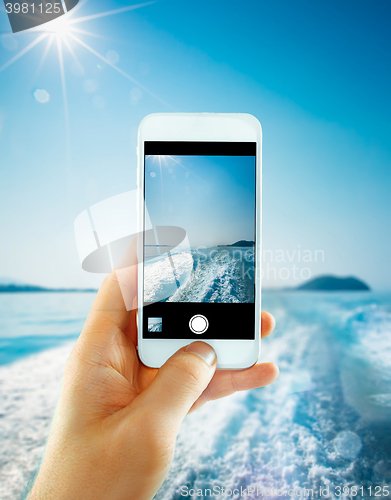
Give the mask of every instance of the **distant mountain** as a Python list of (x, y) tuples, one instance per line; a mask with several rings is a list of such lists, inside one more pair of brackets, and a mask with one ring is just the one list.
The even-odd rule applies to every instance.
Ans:
[(14, 283), (0, 283), (0, 293), (39, 293), (48, 292), (52, 293), (67, 292), (71, 293), (80, 292), (94, 292), (98, 291), (95, 289), (59, 288), (49, 288), (33, 285)]
[(251, 247), (255, 246), (255, 242), (253, 241), (241, 240), (234, 243), (235, 244), (227, 245), (217, 245), (220, 247), (224, 246), (235, 247)]
[(370, 287), (365, 283), (357, 278), (351, 277), (342, 278), (330, 275), (323, 275), (308, 281), (294, 289), (298, 291), (369, 291)]

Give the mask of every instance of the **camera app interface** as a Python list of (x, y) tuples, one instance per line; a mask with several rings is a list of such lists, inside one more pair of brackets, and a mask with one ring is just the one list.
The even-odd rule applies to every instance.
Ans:
[(143, 286), (144, 306), (143, 337), (164, 339), (210, 339), (253, 340), (255, 336), (254, 328), (255, 298), (256, 158), (256, 143), (202, 142), (144, 142), (144, 168), (145, 228), (152, 227), (144, 232), (144, 275)]

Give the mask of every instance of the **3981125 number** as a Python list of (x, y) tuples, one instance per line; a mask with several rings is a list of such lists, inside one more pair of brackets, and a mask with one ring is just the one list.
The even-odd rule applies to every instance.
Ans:
[(334, 492), (335, 496), (340, 497), (340, 496), (347, 497), (358, 497), (356, 496), (362, 497), (366, 496), (381, 497), (389, 497), (389, 486), (385, 485), (386, 486), (371, 486), (367, 487), (361, 486), (362, 487), (355, 486), (349, 487), (347, 486), (343, 487), (339, 486), (335, 486)]
[(36, 6), (33, 2), (32, 4), (26, 3), (6, 3), (6, 13), (9, 14), (27, 14), (29, 13), (34, 14), (37, 12), (41, 14), (61, 14), (61, 2), (56, 2), (54, 3), (41, 3)]

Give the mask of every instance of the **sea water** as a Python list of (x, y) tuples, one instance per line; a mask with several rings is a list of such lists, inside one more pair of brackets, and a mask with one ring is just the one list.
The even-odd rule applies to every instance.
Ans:
[[(183, 499), (182, 492), (218, 487), (227, 490), (250, 486), (263, 488), (264, 496), (291, 498), (289, 490), (329, 488), (332, 495), (336, 486), (373, 487), (391, 484), (391, 294), (368, 292), (330, 293), (265, 291), (262, 297), (262, 307), (275, 315), (277, 322), (275, 333), (262, 341), (261, 361), (275, 361), (280, 366), (280, 378), (271, 386), (237, 394), (223, 400), (211, 402), (185, 419), (178, 437), (174, 460), (168, 477), (155, 498), (159, 500)], [(51, 420), (59, 393), (64, 366), (93, 300), (94, 294), (0, 294), (0, 354), (0, 499), (15, 500), (21, 495), (25, 485), (38, 466), (48, 434)], [(270, 493), (273, 487), (280, 495)], [(219, 498), (240, 498), (233, 495)], [(364, 490), (365, 496), (369, 498), (369, 490)], [(261, 498), (251, 494), (247, 498)]]
[[(222, 247), (175, 248), (168, 251), (163, 251), (161, 255), (145, 262), (144, 275), (144, 298), (146, 302), (168, 301), (173, 302), (206, 302), (243, 303), (254, 302), (254, 247), (236, 247), (222, 246)], [(146, 249), (151, 251), (150, 246)]]

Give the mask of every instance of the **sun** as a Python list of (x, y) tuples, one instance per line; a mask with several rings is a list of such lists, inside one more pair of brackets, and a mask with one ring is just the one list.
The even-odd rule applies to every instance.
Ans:
[(62, 38), (63, 37), (70, 34), (71, 30), (71, 25), (70, 20), (68, 15), (64, 15), (48, 23), (46, 32), (47, 31), (48, 33), (52, 33), (58, 37)]
[[(84, 7), (88, 0), (81, 0), (72, 10), (51, 21), (30, 30), (31, 33), (37, 33), (37, 37), (32, 40), (28, 45), (21, 50), (9, 60), (0, 66), (0, 73), (8, 68), (41, 42), (46, 41), (40, 62), (36, 72), (35, 78), (38, 76), (45, 62), (52, 45), (57, 46), (58, 58), (59, 63), (64, 107), (65, 129), (65, 139), (68, 161), (70, 161), (70, 134), (67, 91), (66, 84), (64, 61), (64, 50), (70, 53), (71, 56), (83, 75), (84, 69), (77, 56), (77, 51), (81, 48), (85, 49), (114, 70), (168, 108), (171, 108), (165, 101), (119, 67), (116, 62), (102, 55), (87, 43), (81, 37), (92, 37), (105, 39), (107, 37), (76, 27), (81, 23), (88, 22), (93, 20), (123, 13), (137, 9), (156, 3), (157, 0), (153, 0), (142, 3), (125, 6), (121, 8), (105, 12), (101, 12), (85, 16), (74, 16), (80, 9)], [(47, 95), (40, 95), (40, 99), (46, 99)], [(161, 168), (161, 158), (159, 158), (159, 163)], [(39, 102), (48, 102), (45, 100)]]

